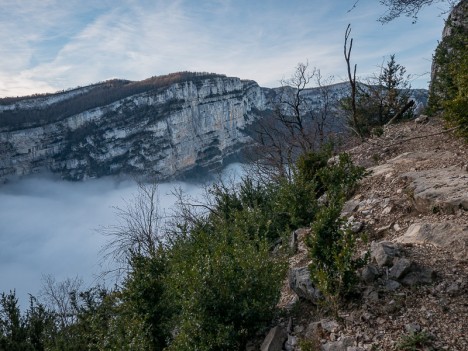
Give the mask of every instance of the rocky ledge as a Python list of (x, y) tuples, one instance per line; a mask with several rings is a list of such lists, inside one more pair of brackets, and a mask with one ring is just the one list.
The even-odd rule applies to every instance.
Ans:
[(364, 231), (370, 239), (370, 244), (360, 243), (362, 253), (370, 251), (371, 261), (360, 272), (360, 297), (350, 302), (339, 311), (339, 318), (329, 318), (317, 304), (319, 293), (308, 279), (307, 268), (309, 260), (303, 239), (310, 232), (307, 228), (296, 231), (292, 236), (296, 253), (290, 260), (289, 280), (285, 282), (280, 305), (287, 313), (263, 340), (261, 350), (301, 350), (301, 345), (309, 350), (355, 351), (360, 350), (399, 350), (405, 338), (414, 342), (414, 350), (446, 350), (459, 351), (468, 350), (468, 190), (468, 149), (462, 141), (445, 132), (439, 121), (430, 119), (425, 125), (412, 122), (386, 127), (383, 135), (349, 150), (355, 162), (366, 166), (369, 172), (352, 199), (347, 202), (342, 213), (355, 231)]

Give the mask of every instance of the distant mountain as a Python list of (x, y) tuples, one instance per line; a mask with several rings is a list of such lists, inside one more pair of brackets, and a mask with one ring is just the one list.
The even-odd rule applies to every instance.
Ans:
[[(260, 87), (256, 82), (217, 74), (181, 72), (135, 82), (124, 80), (112, 80), (53, 94), (0, 99), (0, 181), (45, 170), (55, 172), (65, 179), (79, 180), (110, 175), (136, 175), (161, 179), (170, 178), (187, 172), (218, 167), (252, 142), (251, 133), (252, 124), (271, 112), (275, 107), (278, 97), (287, 87), (271, 89)], [(348, 84), (342, 83), (328, 87), (333, 109), (337, 109), (337, 102), (348, 93)], [(318, 88), (304, 90), (308, 108), (312, 110), (320, 107), (322, 96)], [(427, 97), (427, 91), (415, 91), (416, 99), (424, 104)]]

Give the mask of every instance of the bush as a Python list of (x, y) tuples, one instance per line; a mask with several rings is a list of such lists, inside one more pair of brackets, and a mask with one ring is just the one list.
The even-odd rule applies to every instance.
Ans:
[(312, 261), (309, 267), (311, 274), (311, 279), (322, 293), (328, 306), (332, 308), (333, 311), (337, 311), (341, 299), (351, 292), (357, 281), (356, 270), (366, 262), (362, 260), (354, 258), (355, 254), (355, 245), (356, 239), (355, 235), (350, 229), (344, 228), (344, 221), (340, 218), (340, 214), (342, 207), (342, 203), (333, 201), (326, 207), (322, 208), (311, 228), (311, 234), (307, 240)]
[(345, 227), (344, 221), (341, 217), (341, 211), (345, 201), (365, 172), (362, 168), (354, 166), (347, 154), (341, 154), (337, 164), (323, 168), (318, 172), (318, 176), (321, 180), (327, 192), (328, 204), (320, 209), (311, 227), (311, 235), (307, 237), (307, 243), (312, 262), (309, 267), (311, 275), (311, 279), (322, 293), (327, 304), (336, 312), (342, 298), (351, 292), (357, 281), (355, 270), (364, 264), (364, 260), (355, 258), (355, 249), (356, 237), (352, 231)]
[(212, 197), (210, 202), (214, 204), (211, 211), (210, 222), (223, 220), (228, 227), (236, 227), (252, 237), (257, 235), (272, 242), (281, 237), (288, 227), (289, 219), (285, 214), (275, 210), (278, 187), (272, 184), (262, 185), (248, 177), (244, 177), (238, 185), (228, 186), (221, 182), (214, 184), (209, 192)]
[(402, 337), (400, 341), (396, 347), (397, 350), (406, 351), (415, 351), (423, 349), (431, 349), (429, 348), (432, 344), (432, 337), (423, 331), (419, 333), (411, 333)]
[(127, 335), (129, 340), (128, 344), (135, 343), (132, 341), (137, 341), (141, 345), (147, 345), (150, 350), (163, 350), (170, 340), (170, 327), (169, 322), (174, 313), (172, 299), (168, 296), (166, 287), (167, 261), (166, 253), (160, 249), (160, 254), (153, 257), (133, 256), (131, 263), (131, 270), (125, 280), (121, 295), (120, 315), (122, 315), (128, 328), (135, 326), (133, 335), (127, 331)]
[(458, 127), (457, 133), (468, 141), (468, 67), (468, 52), (465, 52), (458, 65), (451, 65), (451, 70), (454, 77), (454, 84), (457, 88), (457, 92), (451, 100), (444, 101), (443, 106), (445, 109), (444, 117), (451, 127)]
[(262, 238), (266, 238), (271, 244), (292, 230), (302, 226), (308, 226), (313, 219), (316, 211), (316, 186), (314, 181), (309, 181), (300, 170), (294, 168), (292, 179), (282, 178), (276, 183), (261, 184), (248, 177), (243, 178), (239, 185), (229, 187), (222, 183), (215, 184), (210, 190), (212, 206), (210, 220), (224, 220), (226, 226), (238, 229), (252, 237), (256, 235)]
[(54, 313), (50, 311), (34, 297), (30, 295), (29, 306), (25, 311), (21, 312), (16, 294), (13, 290), (8, 293), (1, 293), (0, 298), (0, 350), (16, 351), (51, 350), (51, 346), (53, 341), (56, 322)]
[(239, 350), (251, 336), (271, 320), (279, 295), (285, 267), (280, 258), (271, 255), (268, 240), (243, 232), (240, 227), (227, 227), (223, 221), (213, 223), (206, 223), (193, 228), (189, 236), (180, 237), (172, 249), (170, 283), (172, 293), (180, 311), (174, 323), (177, 332), (173, 343), (169, 346), (169, 350)]
[(458, 128), (457, 133), (468, 140), (468, 116), (467, 112), (468, 104), (468, 48), (466, 44), (468, 34), (466, 29), (462, 27), (452, 26), (450, 35), (443, 38), (438, 46), (434, 55), (434, 63), (436, 68), (431, 85), (429, 100), (429, 114), (435, 114), (443, 111), (444, 118), (449, 126)]
[(343, 200), (343, 201), (352, 194), (358, 182), (365, 174), (365, 168), (354, 165), (349, 155), (345, 153), (341, 153), (334, 161), (334, 164), (321, 169), (317, 172), (317, 176), (322, 184), (324, 189), (327, 193), (327, 195), (330, 199)]

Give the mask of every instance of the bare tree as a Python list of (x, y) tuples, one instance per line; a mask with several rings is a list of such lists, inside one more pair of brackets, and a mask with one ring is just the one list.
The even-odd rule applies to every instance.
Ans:
[(161, 215), (159, 207), (158, 188), (157, 183), (144, 184), (146, 183), (138, 183), (138, 191), (131, 200), (125, 202), (125, 207), (114, 207), (117, 217), (117, 224), (102, 228), (99, 231), (110, 238), (102, 250), (105, 259), (112, 259), (124, 266), (127, 266), (131, 259), (135, 256), (155, 257), (158, 253), (159, 248), (163, 246), (161, 226)]
[[(254, 138), (257, 142), (257, 146), (254, 151), (255, 166), (259, 174), (270, 179), (278, 177), (285, 177), (290, 178), (292, 166), (300, 155), (320, 148), (329, 138), (329, 132), (332, 127), (331, 92), (330, 87), (326, 85), (332, 82), (332, 77), (324, 78), (318, 68), (310, 69), (308, 63), (299, 63), (291, 77), (281, 81), (282, 86), (279, 91), (273, 113), (264, 116), (258, 124)], [(311, 101), (309, 90), (312, 85), (316, 85), (316, 91), (320, 97), (318, 102)]]
[(82, 279), (78, 277), (72, 278), (68, 278), (63, 281), (56, 281), (54, 277), (50, 275), (44, 275), (42, 278), (42, 288), (40, 294), (47, 307), (55, 313), (58, 318), (59, 324), (59, 328), (62, 330), (76, 322), (76, 314), (73, 308), (72, 299), (72, 294), (73, 294), (79, 291), (83, 284)]
[(315, 122), (315, 139), (317, 142), (317, 147), (320, 147), (331, 139), (331, 134), (335, 126), (335, 119), (336, 115), (332, 109), (333, 102), (332, 91), (332, 85), (334, 80), (333, 76), (323, 77), (320, 70), (317, 70), (315, 78), (315, 82), (320, 95), (319, 106), (316, 112), (314, 120)]
[(353, 43), (353, 38), (350, 39), (349, 37), (351, 33), (351, 26), (349, 23), (345, 32), (344, 49), (344, 55), (347, 66), (348, 79), (350, 84), (351, 90), (350, 102), (351, 106), (351, 121), (348, 125), (362, 140), (363, 134), (359, 120), (358, 115), (356, 103), (357, 85), (356, 80), (356, 76), (357, 64), (354, 65), (353, 70), (351, 67), (351, 54)]

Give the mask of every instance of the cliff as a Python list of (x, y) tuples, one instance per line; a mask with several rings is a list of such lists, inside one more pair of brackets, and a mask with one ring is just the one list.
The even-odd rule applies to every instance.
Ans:
[[(241, 131), (256, 118), (254, 109), (265, 109), (265, 97), (261, 88), (254, 82), (220, 76), (210, 76), (173, 83), (167, 86), (120, 98), (108, 104), (88, 109), (64, 118), (54, 117), (44, 123), (42, 116), (26, 125), (3, 126), (0, 136), (0, 181), (15, 175), (24, 175), (41, 171), (46, 169), (60, 174), (67, 179), (77, 180), (115, 174), (142, 174), (153, 177), (166, 178), (199, 167), (204, 167), (219, 163), (225, 158), (237, 152), (250, 139)], [(45, 111), (45, 115), (59, 103), (88, 93), (94, 87), (88, 87), (74, 91), (5, 104), (0, 107), (4, 111), (35, 109)]]
[[(58, 174), (64, 179), (77, 180), (112, 175), (135, 175), (148, 178), (164, 179), (218, 167), (235, 156), (253, 141), (254, 123), (273, 111), (282, 95), (293, 88), (287, 87), (271, 89), (261, 87), (254, 81), (214, 74), (182, 72), (135, 82), (123, 80), (113, 80), (58, 93), (26, 97), (0, 99), (0, 182), (19, 176), (48, 171)], [(348, 94), (349, 87), (346, 82), (324, 87), (304, 90), (304, 110), (317, 112), (324, 108), (324, 92), (327, 98), (329, 112), (337, 117), (339, 101)], [(420, 105), (425, 103), (428, 94), (423, 90), (413, 90), (413, 95)], [(336, 131), (343, 127), (342, 119), (334, 118), (332, 130)]]

